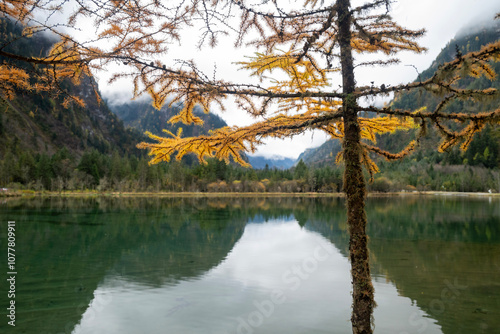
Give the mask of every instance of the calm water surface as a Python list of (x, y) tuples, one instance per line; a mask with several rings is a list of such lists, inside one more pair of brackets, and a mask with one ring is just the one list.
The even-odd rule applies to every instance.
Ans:
[[(343, 201), (339, 199), (261, 198), (217, 199), (116, 198), (72, 199), (50, 198), (27, 200), (10, 200), (0, 204), (0, 237), (2, 248), (6, 248), (7, 221), (16, 220), (16, 328), (8, 327), (5, 314), (0, 322), (0, 332), (25, 333), (180, 333), (248, 334), (253, 333), (350, 333), (350, 265), (346, 257), (348, 245)], [(367, 204), (373, 280), (376, 292), (375, 333), (500, 333), (500, 199), (434, 198), (370, 198)], [(6, 279), (1, 279), (2, 310), (7, 308)], [(6, 256), (1, 256), (2, 276), (6, 276)]]

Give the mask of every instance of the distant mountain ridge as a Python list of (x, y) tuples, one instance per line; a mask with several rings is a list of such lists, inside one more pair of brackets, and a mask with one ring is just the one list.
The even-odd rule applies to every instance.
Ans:
[(279, 156), (275, 155), (270, 157), (259, 156), (257, 155), (255, 156), (248, 156), (248, 160), (254, 169), (263, 169), (267, 167), (271, 169), (275, 168), (278, 169), (288, 169), (294, 166), (297, 161), (296, 159)]

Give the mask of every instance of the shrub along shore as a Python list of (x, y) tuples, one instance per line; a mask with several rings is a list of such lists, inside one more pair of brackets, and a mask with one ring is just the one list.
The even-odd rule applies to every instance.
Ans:
[[(33, 197), (53, 196), (68, 197), (96, 197), (100, 196), (109, 197), (191, 197), (195, 198), (236, 197), (307, 197), (311, 198), (320, 197), (328, 197), (339, 198), (344, 197), (344, 193), (340, 192), (325, 193), (311, 192), (217, 192), (113, 192), (85, 191), (63, 191), (59, 192), (55, 191), (10, 190), (0, 192), (0, 197), (24, 197), (28, 198)], [(416, 196), (452, 196), (475, 197), (496, 197), (500, 198), (500, 193), (474, 192), (457, 192), (435, 191), (403, 191), (399, 192), (369, 192), (367, 197)]]

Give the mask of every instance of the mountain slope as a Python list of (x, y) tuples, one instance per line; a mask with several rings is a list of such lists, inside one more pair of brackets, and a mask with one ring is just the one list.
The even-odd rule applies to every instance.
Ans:
[[(473, 33), (456, 37), (447, 43), (433, 62), (430, 67), (421, 73), (419, 78), (414, 81), (429, 79), (432, 76), (441, 64), (451, 61), (457, 56), (457, 53), (463, 54), (480, 50), (483, 46), (500, 39), (500, 21), (492, 26), (481, 29), (473, 29)], [(425, 106), (430, 110), (433, 110), (441, 100), (430, 93), (422, 89), (396, 94), (392, 103), (395, 108), (401, 108), (413, 110)], [(458, 83), (461, 88), (468, 89), (473, 89), (500, 88), (500, 81), (498, 75), (492, 82), (483, 76), (479, 78), (468, 77), (460, 80)], [(460, 111), (469, 112), (477, 112), (478, 108), (477, 104), (468, 101), (466, 102), (457, 100), (446, 107), (443, 111), (456, 112)], [(498, 106), (498, 100), (494, 100), (486, 104), (481, 106), (481, 110), (487, 110)], [(500, 62), (490, 64), (498, 74), (500, 72)]]
[[(441, 138), (431, 129), (429, 135), (422, 142), (416, 153), (419, 160), (426, 157), (431, 161), (444, 161), (451, 164), (466, 164), (473, 165), (482, 164), (488, 167), (500, 166), (500, 130), (496, 128), (490, 128), (480, 134), (476, 135), (467, 152), (463, 153), (455, 149), (438, 157), (436, 148)], [(428, 69), (421, 73), (417, 80), (424, 80), (432, 76), (439, 65), (454, 59), (458, 49), (462, 54), (479, 50), (482, 46), (500, 39), (500, 21), (491, 26), (487, 27), (476, 27), (471, 33), (456, 37), (445, 46)], [(435, 108), (440, 100), (431, 94), (423, 90), (414, 90), (410, 92), (398, 93), (391, 103), (393, 107), (409, 110), (415, 110), (424, 106), (431, 110)], [(340, 149), (340, 142), (336, 140), (329, 140), (318, 148), (308, 149), (299, 156), (309, 165), (333, 164), (336, 155)], [(378, 136), (378, 145), (382, 148), (396, 153), (415, 137), (415, 132), (410, 132), (397, 131), (396, 133)], [(443, 111), (454, 112), (458, 111), (470, 113), (475, 112), (488, 111), (498, 107), (499, 101), (496, 99), (480, 105), (470, 101), (455, 101), (447, 106)], [(491, 87), (500, 89), (500, 75), (497, 75), (496, 80), (490, 81), (484, 78), (464, 78), (459, 83), (461, 88), (474, 89), (485, 89)], [(496, 72), (500, 74), (500, 62), (491, 64)], [(485, 158), (486, 147), (488, 152)]]
[(327, 165), (331, 165), (335, 164), (335, 160), (337, 155), (341, 149), (341, 144), (339, 140), (329, 140), (325, 142), (325, 143), (318, 147), (308, 149), (299, 155), (297, 161), (303, 160), (306, 164), (317, 167), (321, 167)]
[(181, 106), (168, 107), (166, 105), (160, 110), (155, 109), (149, 100), (141, 101), (129, 101), (120, 104), (118, 103), (110, 104), (111, 111), (121, 119), (126, 127), (134, 128), (142, 133), (149, 131), (156, 135), (164, 135), (163, 129), (176, 133), (179, 127), (183, 128), (183, 137), (196, 136), (206, 134), (211, 130), (227, 126), (224, 120), (218, 116), (212, 113), (205, 114), (199, 107), (195, 107), (194, 114), (203, 120), (203, 125), (187, 125), (180, 123), (172, 124), (168, 123), (169, 119), (175, 115), (180, 111)]
[[(429, 134), (422, 142), (416, 153), (421, 159), (427, 157), (431, 161), (438, 162), (442, 161), (449, 164), (482, 165), (489, 168), (498, 167), (500, 163), (500, 129), (488, 127), (483, 131), (475, 135), (474, 139), (466, 152), (460, 152), (457, 147), (443, 154), (436, 155), (436, 149), (441, 140), (434, 128), (429, 130)], [(421, 74), (421, 79), (424, 80), (432, 76), (435, 71), (441, 64), (453, 60), (459, 53), (463, 54), (479, 50), (485, 45), (500, 39), (500, 22), (496, 22), (493, 26), (472, 28), (471, 33), (456, 37), (447, 43), (430, 67)], [(415, 110), (425, 106), (430, 111), (434, 110), (441, 100), (425, 90), (421, 89), (397, 94), (392, 102), (392, 107), (410, 110)], [(497, 96), (496, 98), (480, 103), (469, 101), (456, 100), (444, 107), (443, 112), (452, 112), (475, 113), (494, 110), (499, 107), (499, 101)], [(401, 131), (393, 135), (384, 135), (379, 137), (379, 145), (383, 148), (393, 151), (398, 151), (415, 136), (414, 132), (406, 133)], [(494, 88), (500, 91), (500, 78), (498, 74), (492, 82), (484, 77), (476, 78), (469, 77), (462, 79), (458, 83), (461, 89), (481, 89)], [(500, 62), (494, 62), (490, 64), (497, 74), (500, 73)]]
[[(170, 107), (166, 105), (159, 110), (153, 107), (150, 100), (143, 100), (139, 101), (128, 101), (124, 103), (110, 103), (110, 110), (124, 122), (125, 126), (141, 133), (148, 131), (156, 135), (163, 136), (167, 135), (162, 131), (165, 129), (175, 134), (182, 127), (182, 137), (191, 137), (203, 135), (208, 135), (210, 131), (227, 126), (227, 123), (217, 115), (211, 112), (205, 114), (199, 106), (194, 107), (194, 114), (203, 120), (203, 125), (187, 125), (180, 122), (173, 124), (167, 122), (180, 111), (181, 105)], [(189, 165), (197, 162), (199, 160), (193, 154), (189, 154), (184, 157), (182, 161)], [(241, 155), (246, 162), (250, 158), (245, 154)]]
[[(105, 103), (98, 103), (92, 86), (96, 84), (91, 77), (86, 77), (78, 87), (69, 82), (62, 82), (61, 86), (69, 92), (82, 98), (85, 103), (85, 107), (71, 105), (67, 108), (63, 107), (62, 102), (63, 98), (44, 92), (35, 92), (17, 91), (16, 96), (12, 101), (0, 97), (0, 154), (4, 154), (9, 150), (14, 152), (29, 151), (40, 153), (44, 152), (50, 155), (64, 147), (77, 156), (81, 155), (84, 150), (95, 149), (103, 153), (110, 153), (115, 150), (121, 153), (139, 153), (135, 146), (142, 139), (142, 135), (134, 131), (125, 129), (124, 125), (109, 109)], [(0, 19), (0, 47), (6, 51), (27, 56), (36, 56), (47, 52), (54, 41), (46, 37), (19, 38), (13, 42), (9, 42), (21, 35), (22, 26), (7, 19)], [(36, 67), (28, 65), (16, 64), (11, 60), (0, 57), (0, 64), (21, 66), (36, 75)]]

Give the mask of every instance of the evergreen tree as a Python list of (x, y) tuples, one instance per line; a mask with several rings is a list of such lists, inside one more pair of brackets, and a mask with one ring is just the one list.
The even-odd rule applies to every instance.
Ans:
[(303, 180), (307, 179), (309, 175), (309, 171), (307, 166), (301, 158), (300, 160), (295, 167), (294, 172), (294, 178), (297, 179), (303, 179)]
[(51, 189), (51, 181), (53, 177), (54, 176), (50, 157), (47, 154), (43, 153), (38, 157), (36, 172), (36, 175), (37, 179), (41, 181), (44, 188), (44, 189), (49, 190)]
[(77, 167), (77, 169), (91, 176), (93, 180), (93, 185), (97, 186), (101, 177), (105, 175), (106, 166), (106, 162), (104, 157), (96, 150), (92, 150), (89, 152), (85, 152), (82, 157)]

